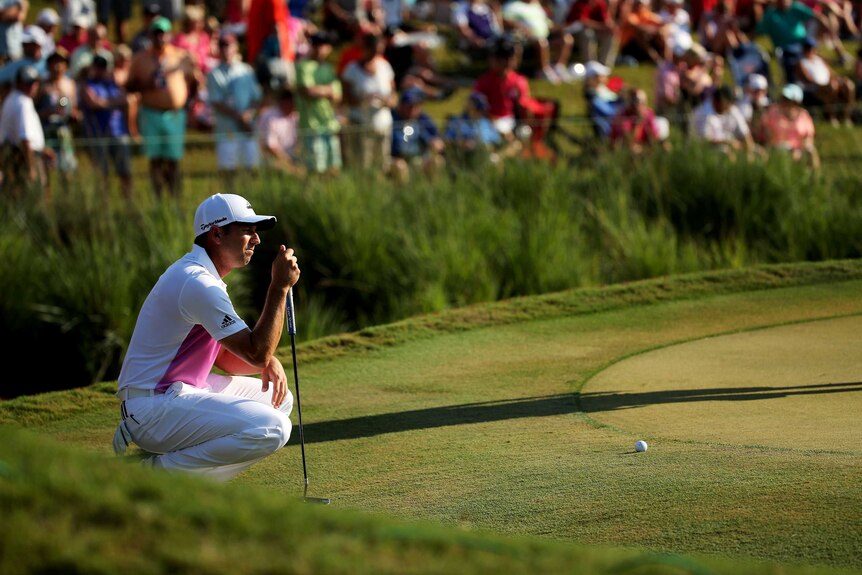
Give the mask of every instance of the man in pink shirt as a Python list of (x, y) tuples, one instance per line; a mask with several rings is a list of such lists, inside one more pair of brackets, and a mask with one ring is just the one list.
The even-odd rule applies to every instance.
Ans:
[[(293, 250), (280, 245), (272, 265), (272, 278), (261, 315), (253, 327), (248, 326), (234, 309), (223, 278), (233, 270), (247, 266), (261, 241), (258, 232), (274, 228), (276, 217), (256, 214), (247, 200), (235, 194), (216, 194), (203, 201), (196, 210), (194, 222), (195, 241), (191, 251), (168, 268), (158, 280), (142, 306), (118, 379), (121, 420), (113, 439), (114, 451), (121, 454), (132, 441), (151, 455), (143, 461), (152, 468), (201, 474), (225, 481), (287, 444), (291, 428), (289, 415), (293, 404), (283, 367), (274, 354), (282, 333), (288, 290), (298, 281), (300, 272)], [(215, 366), (229, 376), (212, 372)]]
[(809, 112), (802, 107), (803, 93), (802, 88), (795, 84), (787, 84), (782, 90), (780, 100), (768, 108), (762, 119), (762, 128), (764, 132), (765, 141), (768, 148), (789, 152), (796, 161), (808, 158), (813, 169), (819, 169), (820, 163), (819, 155), (815, 143), (815, 127)]

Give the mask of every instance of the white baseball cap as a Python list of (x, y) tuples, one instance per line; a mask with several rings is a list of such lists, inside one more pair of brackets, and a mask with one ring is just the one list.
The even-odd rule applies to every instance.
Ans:
[(768, 82), (765, 76), (758, 74), (751, 74), (748, 78), (748, 85), (750, 89), (755, 90), (768, 90)]
[(796, 84), (792, 83), (784, 86), (782, 90), (782, 96), (786, 99), (797, 103), (801, 103), (804, 98), (804, 94), (802, 88)]
[(599, 76), (608, 76), (611, 71), (608, 67), (596, 61), (589, 61), (585, 66), (585, 76), (589, 78)]
[(36, 23), (41, 25), (52, 26), (60, 24), (60, 19), (58, 14), (55, 9), (49, 8), (45, 8), (39, 12), (38, 17), (37, 15)]
[(31, 25), (24, 28), (21, 38), (21, 43), (34, 43), (40, 46), (44, 46), (48, 38), (46, 32), (40, 27), (35, 25)]
[(265, 215), (257, 215), (252, 208), (250, 203), (244, 198), (235, 194), (214, 194), (202, 202), (198, 207), (195, 214), (194, 225), (196, 237), (206, 232), (213, 226), (222, 227), (235, 222), (253, 224), (257, 226), (257, 231), (264, 231), (274, 227), (277, 220), (275, 216)]

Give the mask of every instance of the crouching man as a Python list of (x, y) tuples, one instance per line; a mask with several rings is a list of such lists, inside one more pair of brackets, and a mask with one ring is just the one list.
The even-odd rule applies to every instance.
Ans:
[[(281, 362), (273, 355), (279, 342), (285, 318), (285, 303), (288, 290), (299, 280), (300, 272), (293, 250), (281, 245), (272, 264), (271, 280), (260, 319), (251, 328), (237, 315), (222, 279), (233, 270), (247, 266), (261, 241), (258, 232), (274, 228), (276, 217), (256, 214), (246, 199), (234, 194), (216, 194), (203, 201), (196, 210), (194, 226), (196, 236), (192, 250), (172, 265), (162, 274), (143, 304), (121, 370), (117, 386), (122, 420), (114, 436), (114, 450), (121, 454), (131, 441), (152, 454), (144, 463), (156, 468), (196, 473), (226, 481), (286, 444), (290, 436), (292, 399)], [(231, 376), (212, 372), (214, 366)]]

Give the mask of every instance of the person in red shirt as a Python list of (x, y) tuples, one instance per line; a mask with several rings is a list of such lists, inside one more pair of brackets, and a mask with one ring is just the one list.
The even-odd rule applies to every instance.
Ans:
[(526, 153), (541, 158), (548, 158), (554, 156), (543, 141), (558, 114), (559, 106), (557, 102), (531, 97), (528, 79), (515, 71), (516, 63), (516, 48), (512, 42), (504, 40), (496, 44), (490, 58), (490, 69), (476, 80), (474, 91), (481, 93), (487, 98), (489, 105), (488, 115), (497, 129), (505, 139), (513, 139), (517, 123), (525, 124), (531, 129), (530, 146)]
[(655, 114), (647, 104), (646, 94), (643, 90), (632, 88), (625, 95), (625, 103), (613, 120), (610, 137), (611, 145), (615, 147), (624, 146), (633, 154), (638, 154), (650, 147), (660, 142), (659, 130)]

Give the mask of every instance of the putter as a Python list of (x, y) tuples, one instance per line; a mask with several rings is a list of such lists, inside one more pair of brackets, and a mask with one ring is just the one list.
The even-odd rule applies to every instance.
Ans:
[(302, 458), (304, 482), (303, 500), (306, 502), (328, 505), (332, 502), (329, 498), (316, 497), (307, 496), (309, 481), (307, 470), (304, 442), (300, 395), (299, 381), (297, 368), (296, 347), (296, 333), (295, 316), (292, 291), (292, 288), (288, 290), (286, 302), (286, 315), (288, 330), (290, 336), (296, 396), (296, 404), (298, 416), (298, 424)]

